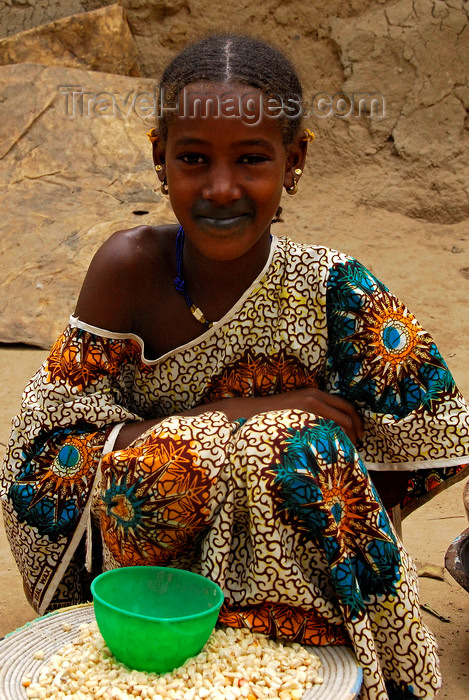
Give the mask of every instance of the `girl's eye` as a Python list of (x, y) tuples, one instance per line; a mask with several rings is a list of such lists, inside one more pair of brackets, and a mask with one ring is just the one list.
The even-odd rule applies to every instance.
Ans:
[(256, 164), (265, 162), (270, 159), (269, 158), (269, 157), (265, 155), (255, 154), (248, 154), (241, 157), (240, 160), (241, 163), (252, 164)]
[[(184, 153), (178, 156), (178, 159), (189, 165), (198, 165), (207, 164), (209, 161), (208, 157), (199, 153)], [(267, 155), (259, 154), (245, 154), (238, 159), (238, 162), (242, 164), (255, 165), (271, 160)]]
[(189, 153), (185, 154), (179, 155), (179, 159), (186, 163), (191, 165), (195, 165), (204, 164), (206, 160), (205, 156), (197, 153)]

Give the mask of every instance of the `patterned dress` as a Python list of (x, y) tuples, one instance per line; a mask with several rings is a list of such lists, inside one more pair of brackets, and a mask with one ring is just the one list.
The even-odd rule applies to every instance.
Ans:
[[(36, 610), (40, 611), (85, 599), (83, 567), (97, 524), (102, 540), (94, 551), (103, 555), (99, 568), (154, 564), (188, 568), (214, 579), (226, 593), (219, 621), (308, 644), (351, 644), (364, 671), (364, 698), (383, 700), (388, 697), (433, 697), (440, 683), (435, 639), (421, 620), (416, 569), (399, 541), (368, 474), (368, 470), (406, 470), (410, 472), (407, 508), (431, 489), (433, 493), (464, 475), (468, 459), (469, 410), (435, 344), (407, 308), (358, 262), (335, 251), (273, 238), (270, 256), (263, 271), (226, 316), (193, 341), (154, 360), (146, 359), (141, 338), (91, 327), (74, 317), (24, 392), (21, 414), (15, 417), (0, 482), (7, 535)], [(359, 453), (336, 423), (299, 410), (277, 411), (229, 421), (224, 413), (211, 411), (209, 404), (223, 398), (271, 395), (310, 386), (345, 397), (356, 405), (365, 423), (365, 436)], [(119, 423), (151, 418), (161, 421), (124, 450), (107, 451)], [(174, 415), (205, 403), (208, 411), (192, 417)]]

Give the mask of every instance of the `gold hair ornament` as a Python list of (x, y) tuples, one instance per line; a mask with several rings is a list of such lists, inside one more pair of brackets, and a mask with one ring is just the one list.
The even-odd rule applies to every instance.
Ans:
[(309, 129), (310, 128), (305, 128), (304, 131), (304, 136), (302, 140), (307, 141), (310, 143), (311, 143), (315, 140), (315, 136), (314, 132)]
[(148, 139), (149, 139), (152, 144), (158, 141), (159, 137), (158, 133), (157, 133), (155, 128), (152, 128), (147, 134)]

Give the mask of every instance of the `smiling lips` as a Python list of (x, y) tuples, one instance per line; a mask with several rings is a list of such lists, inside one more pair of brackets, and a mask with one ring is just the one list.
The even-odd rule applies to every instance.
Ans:
[(216, 228), (222, 230), (228, 230), (239, 225), (252, 216), (252, 208), (246, 205), (241, 208), (239, 205), (235, 207), (220, 207), (206, 206), (204, 202), (194, 206), (192, 211), (193, 217), (197, 219), (201, 226), (211, 228)]
[(198, 217), (199, 221), (203, 227), (214, 228), (221, 230), (230, 230), (237, 227), (247, 219), (249, 215), (243, 214), (245, 215), (241, 215), (224, 218), (206, 217)]

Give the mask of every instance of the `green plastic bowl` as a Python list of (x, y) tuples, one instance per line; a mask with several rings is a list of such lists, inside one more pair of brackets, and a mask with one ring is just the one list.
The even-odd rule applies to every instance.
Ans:
[(164, 673), (180, 666), (189, 658), (199, 653), (213, 630), (224, 598), (222, 590), (210, 580), (192, 572), (167, 567), (145, 566), (118, 568), (101, 574), (91, 584), (96, 620), (104, 640), (115, 657), (130, 668), (149, 672)]

